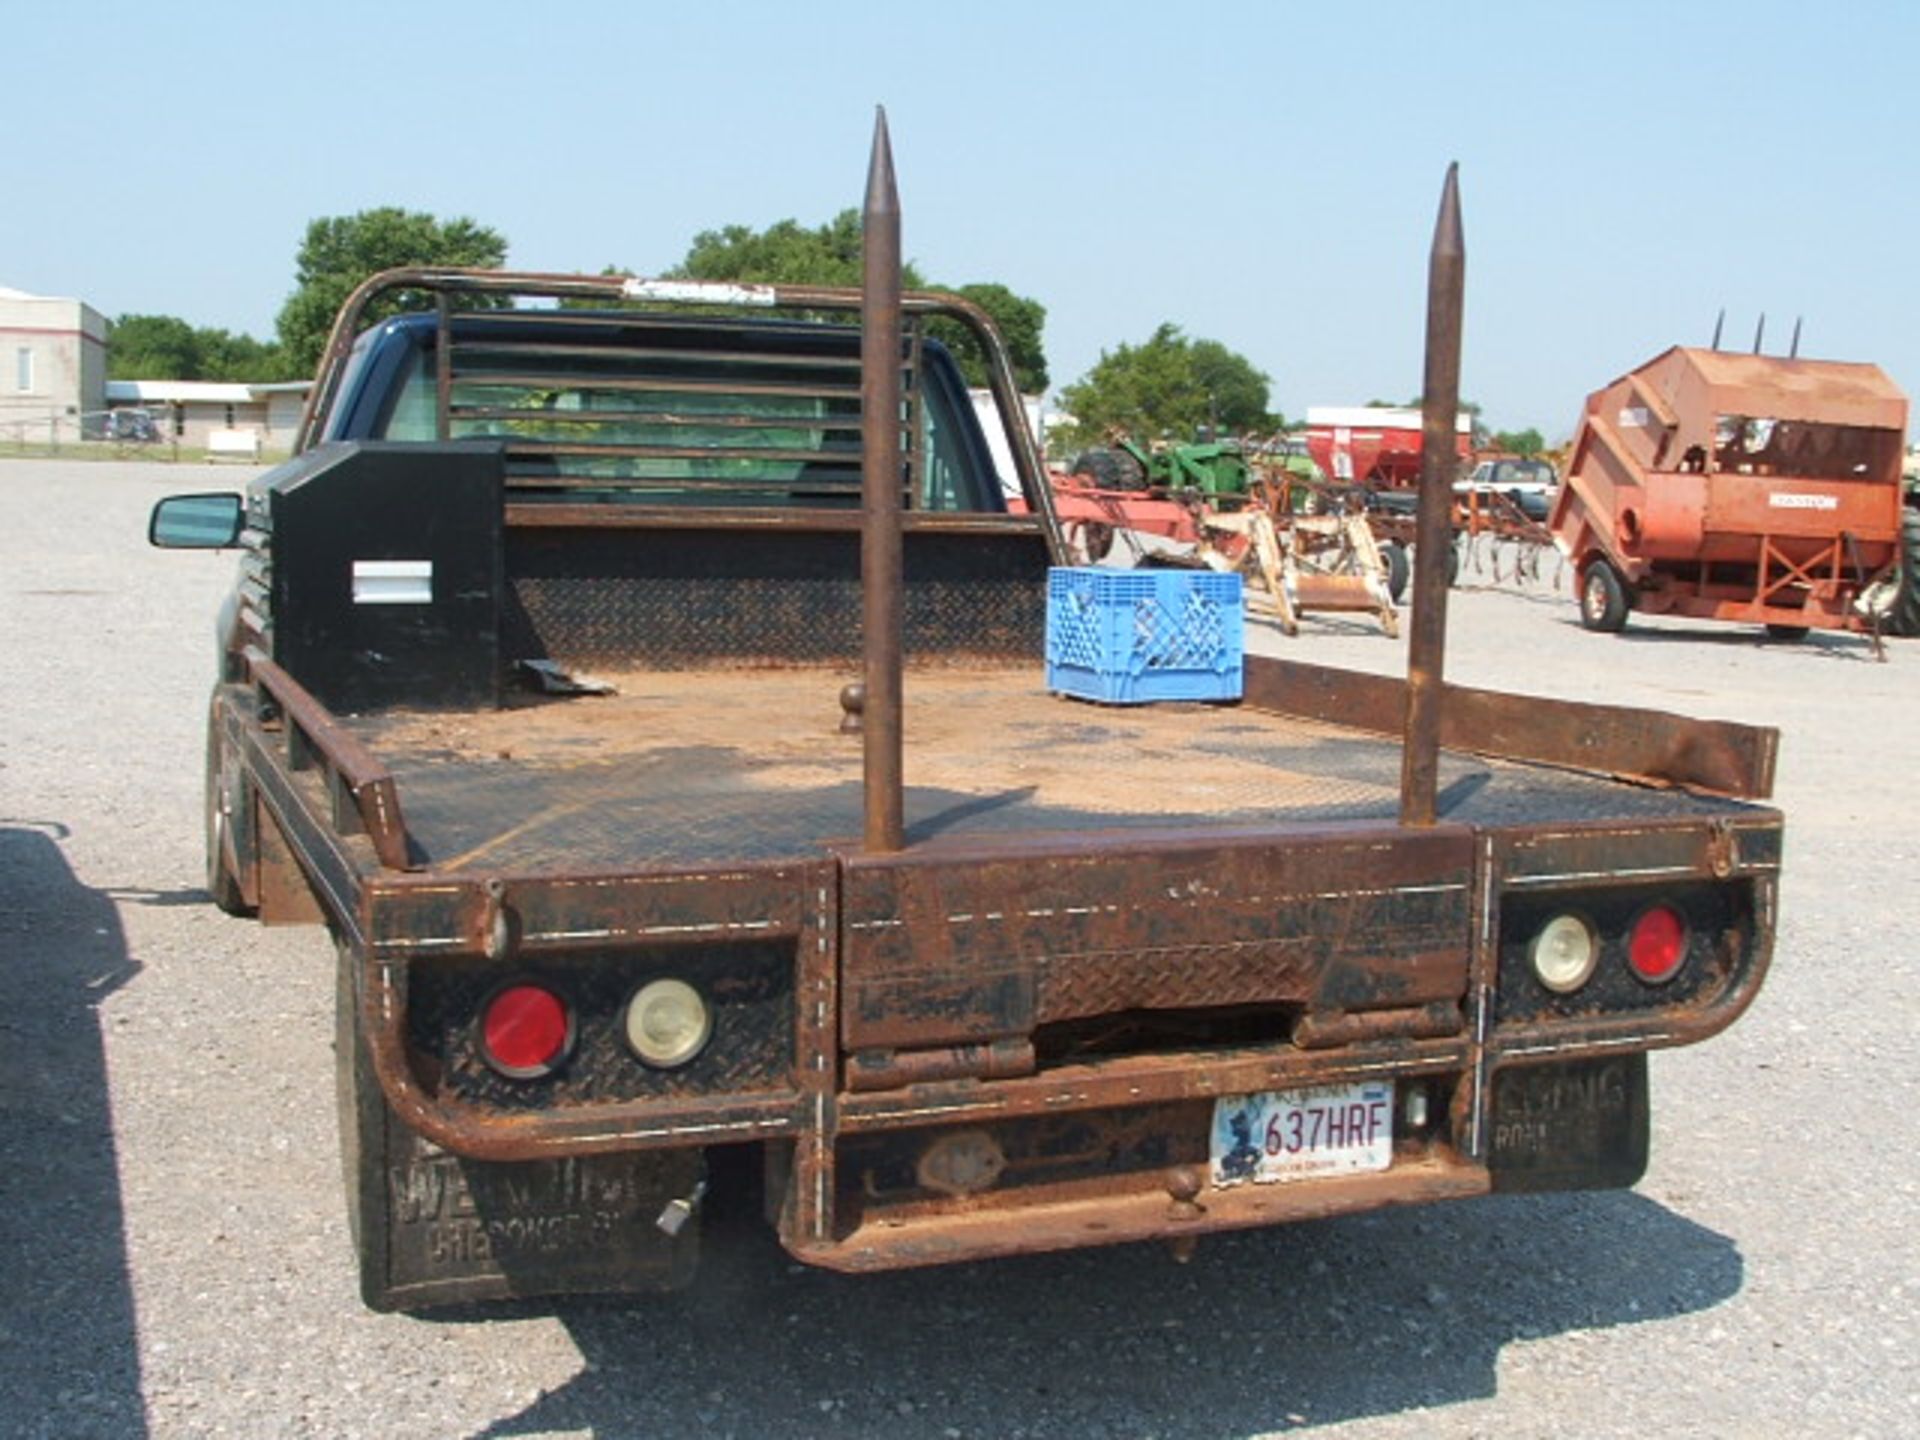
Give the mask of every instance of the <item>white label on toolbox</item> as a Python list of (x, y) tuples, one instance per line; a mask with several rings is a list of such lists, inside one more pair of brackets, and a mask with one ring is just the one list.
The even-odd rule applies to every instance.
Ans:
[(1838, 509), (1838, 497), (1833, 495), (1777, 492), (1769, 495), (1769, 505), (1774, 508), (1830, 511)]
[(352, 591), (354, 604), (430, 604), (433, 598), (432, 589), (433, 563), (428, 560), (393, 561), (355, 560), (352, 564)]
[(1216, 1187), (1248, 1182), (1263, 1183), (1387, 1170), (1392, 1160), (1393, 1086), (1387, 1081), (1367, 1081), (1344, 1085), (1226, 1097), (1216, 1101), (1210, 1138), (1211, 1180)]

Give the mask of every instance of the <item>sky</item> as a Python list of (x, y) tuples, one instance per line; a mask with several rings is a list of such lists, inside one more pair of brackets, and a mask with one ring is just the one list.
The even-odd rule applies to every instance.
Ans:
[(658, 272), (680, 261), (698, 231), (795, 219), (813, 226), (861, 200), (875, 104), (887, 109), (900, 185), (905, 253), (938, 284), (998, 281), (1048, 307), (1047, 353), (1056, 388), (1166, 321), (1242, 353), (1270, 377), (1275, 409), (1409, 400), (1421, 387), (1426, 255), (1446, 164), (1459, 161), (1468, 257), (1463, 390), (1493, 427), (1569, 436), (1586, 394), (1675, 343), (1706, 344), (1723, 307), (1727, 348), (1749, 349), (1763, 313), (1767, 351), (1782, 354), (1800, 317), (1803, 356), (1879, 363), (1911, 397), (1920, 389), (1920, 3), (1537, 2), (1405, 4), (884, 3), (510, 3), (105, 3), (0, 10), (0, 88), (12, 126), (0, 149), (0, 285), (270, 338), (308, 221), (385, 205), (472, 218), (505, 234), (515, 269)]

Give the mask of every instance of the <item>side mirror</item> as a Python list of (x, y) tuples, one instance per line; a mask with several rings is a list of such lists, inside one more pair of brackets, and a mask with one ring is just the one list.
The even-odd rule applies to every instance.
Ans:
[(230, 492), (169, 496), (156, 504), (150, 516), (149, 539), (151, 544), (164, 548), (226, 548), (235, 544), (244, 526), (244, 503), (239, 495)]

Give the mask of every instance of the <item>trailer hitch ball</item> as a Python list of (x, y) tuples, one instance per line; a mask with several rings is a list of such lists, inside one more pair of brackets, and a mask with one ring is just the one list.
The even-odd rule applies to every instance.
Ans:
[(853, 682), (844, 686), (838, 695), (843, 714), (838, 728), (841, 734), (862, 734), (864, 727), (863, 721), (866, 695), (865, 683)]
[[(1202, 1174), (1195, 1166), (1181, 1165), (1170, 1168), (1165, 1177), (1165, 1186), (1170, 1197), (1169, 1218), (1178, 1221), (1190, 1221), (1202, 1218), (1206, 1211), (1197, 1201), (1204, 1182)], [(1197, 1248), (1198, 1234), (1188, 1233), (1170, 1236), (1168, 1242), (1171, 1258), (1178, 1264), (1189, 1263)]]

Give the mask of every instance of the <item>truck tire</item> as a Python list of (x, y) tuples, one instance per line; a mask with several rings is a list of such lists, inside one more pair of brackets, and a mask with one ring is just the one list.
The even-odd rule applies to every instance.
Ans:
[(697, 1148), (527, 1161), (485, 1162), (458, 1156), (433, 1145), (400, 1121), (386, 1101), (362, 1035), (358, 988), (361, 962), (345, 939), (337, 934), (335, 1057), (340, 1151), (351, 1241), (363, 1303), (380, 1312), (569, 1293), (650, 1293), (682, 1288), (693, 1279), (701, 1231), (697, 1213), (673, 1236), (655, 1223), (668, 1201), (693, 1194), (705, 1175), (705, 1152)]
[(1581, 574), (1579, 580), (1579, 606), (1582, 622), (1588, 629), (1605, 633), (1617, 633), (1624, 628), (1629, 608), (1624, 583), (1615, 568), (1604, 559), (1594, 559)]
[(210, 715), (206, 754), (204, 797), (205, 888), (215, 906), (228, 915), (245, 916), (254, 913), (226, 858), (235, 786), (231, 786), (225, 773), (225, 757), (216, 708)]
[(1902, 543), (1899, 582), (1893, 601), (1884, 619), (1883, 628), (1886, 634), (1903, 637), (1920, 636), (1920, 509), (1909, 507), (1902, 512)]
[(1131, 491), (1144, 489), (1146, 485), (1145, 471), (1136, 458), (1125, 451), (1111, 448), (1094, 448), (1083, 452), (1076, 458), (1070, 474), (1087, 477), (1099, 489)]

